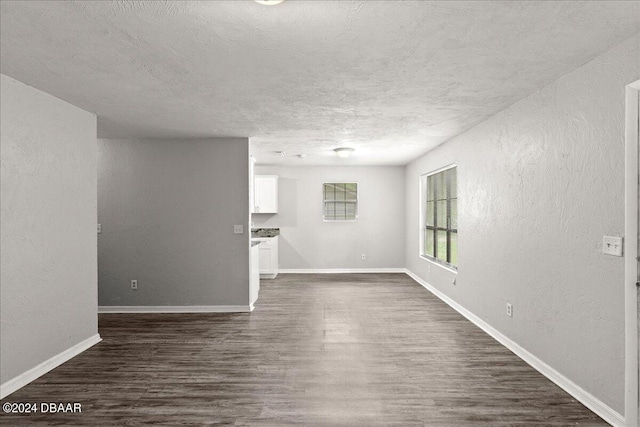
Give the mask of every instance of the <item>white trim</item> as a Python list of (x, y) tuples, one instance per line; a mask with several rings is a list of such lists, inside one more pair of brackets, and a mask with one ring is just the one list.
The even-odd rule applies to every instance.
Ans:
[(452, 273), (457, 274), (458, 270), (453, 268), (427, 256), (421, 254), (421, 255), (418, 256), (423, 260), (428, 262), (432, 265), (434, 265), (443, 268), (443, 269)]
[(405, 273), (408, 271), (404, 268), (355, 268), (347, 269), (333, 268), (331, 269), (279, 269), (279, 273), (284, 274), (339, 274), (362, 273)]
[(454, 309), (493, 338), (503, 345), (539, 372), (557, 385), (610, 424), (616, 427), (624, 427), (624, 417), (591, 394), (560, 373), (512, 340), (507, 337), (474, 314), (437, 289), (411, 271), (407, 270), (407, 274), (414, 280)]
[(421, 175), (420, 176), (421, 178), (431, 176), (438, 173), (448, 170), (452, 168), (457, 167), (457, 165), (455, 162), (450, 164), (434, 170)]
[(222, 305), (218, 306), (98, 306), (98, 313), (102, 314), (119, 313), (224, 313), (249, 312), (254, 309), (250, 305)]
[(8, 381), (0, 385), (0, 399), (3, 399), (14, 392), (66, 362), (101, 341), (100, 334), (96, 334), (67, 349)]
[(638, 269), (637, 259), (638, 253), (638, 179), (639, 175), (638, 154), (638, 101), (640, 86), (640, 79), (626, 87), (625, 106), (625, 237), (624, 259), (625, 267), (624, 279), (625, 299), (625, 411), (627, 427), (637, 427), (639, 423), (638, 404), (639, 395), (638, 390), (638, 330), (637, 307), (637, 289), (635, 283), (637, 279)]

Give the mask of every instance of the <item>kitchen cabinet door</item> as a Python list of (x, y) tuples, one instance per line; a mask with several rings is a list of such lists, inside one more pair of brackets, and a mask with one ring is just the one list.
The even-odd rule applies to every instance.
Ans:
[(254, 185), (254, 201), (255, 199), (254, 213), (278, 213), (278, 176), (272, 175), (256, 175)]
[(278, 237), (264, 239), (259, 246), (259, 257), (260, 277), (263, 279), (272, 279), (276, 277), (278, 273)]

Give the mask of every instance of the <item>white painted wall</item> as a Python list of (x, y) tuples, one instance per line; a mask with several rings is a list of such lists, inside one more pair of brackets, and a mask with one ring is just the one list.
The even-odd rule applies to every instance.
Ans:
[[(404, 167), (325, 167), (319, 166), (309, 167), (272, 166), (256, 165), (255, 174), (279, 175), (279, 214), (252, 214), (255, 227), (279, 227), (281, 231), (279, 242), (279, 269), (345, 269), (368, 268), (404, 268)], [(322, 222), (323, 204), (322, 186), (323, 182), (358, 182), (358, 222)], [(360, 254), (367, 254), (367, 259), (363, 261)]]
[[(623, 259), (602, 255), (602, 235), (622, 235), (624, 228), (624, 86), (638, 78), (640, 72), (639, 37), (634, 37), (408, 165), (406, 171), (406, 256), (409, 269), (619, 413), (624, 413), (624, 318)], [(419, 175), (455, 162), (458, 166), (459, 222), (459, 268), (456, 285), (450, 284), (453, 274), (435, 265), (428, 271), (429, 262), (419, 257)], [(506, 316), (506, 301), (514, 304), (513, 319)]]
[[(103, 229), (99, 239), (99, 306), (188, 306), (249, 305), (249, 144), (247, 138), (214, 138), (193, 140), (149, 139), (129, 140), (98, 140), (98, 217)], [(243, 224), (246, 233), (240, 235), (233, 234), (233, 224)], [(138, 291), (130, 290), (131, 279), (138, 279)]]
[(96, 151), (96, 116), (1, 74), (0, 106), (1, 198), (1, 252), (0, 271), (2, 296), (0, 303), (0, 377), (3, 384), (70, 348), (97, 334)]

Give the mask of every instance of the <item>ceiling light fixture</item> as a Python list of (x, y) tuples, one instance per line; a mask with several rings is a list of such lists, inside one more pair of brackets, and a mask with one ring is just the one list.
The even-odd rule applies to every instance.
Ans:
[(333, 150), (338, 156), (342, 158), (346, 158), (350, 156), (355, 150), (352, 148), (344, 147), (340, 147), (342, 148), (337, 148)]
[(282, 156), (286, 156), (286, 152), (284, 151), (274, 151), (274, 154)]
[(271, 6), (272, 5), (276, 5), (281, 3), (285, 0), (254, 0), (258, 3)]

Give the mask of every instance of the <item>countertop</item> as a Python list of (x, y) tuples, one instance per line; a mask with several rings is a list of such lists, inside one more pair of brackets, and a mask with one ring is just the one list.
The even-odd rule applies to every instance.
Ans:
[(280, 233), (280, 229), (278, 228), (253, 228), (251, 231), (251, 237), (254, 238), (270, 238), (278, 236)]

